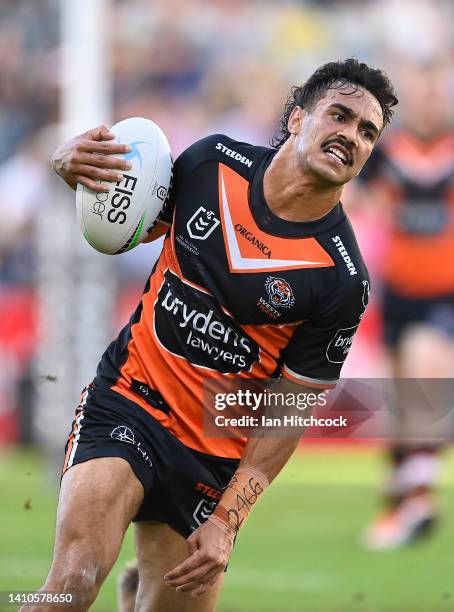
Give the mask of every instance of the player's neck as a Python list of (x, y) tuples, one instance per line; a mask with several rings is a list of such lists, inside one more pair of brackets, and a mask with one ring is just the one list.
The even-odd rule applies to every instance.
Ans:
[(340, 200), (343, 186), (329, 186), (322, 184), (309, 174), (304, 174), (301, 169), (296, 167), (295, 157), (283, 148), (276, 155), (266, 170), (263, 181), (264, 196), (270, 210), (277, 216), (289, 221), (303, 222), (317, 220), (329, 213)]

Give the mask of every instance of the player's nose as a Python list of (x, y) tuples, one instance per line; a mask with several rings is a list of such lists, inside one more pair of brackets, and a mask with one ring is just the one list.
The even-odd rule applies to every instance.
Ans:
[(356, 147), (358, 143), (358, 130), (356, 125), (352, 122), (347, 122), (342, 125), (342, 127), (338, 129), (337, 136), (345, 141), (345, 144), (347, 144), (350, 151), (352, 147)]

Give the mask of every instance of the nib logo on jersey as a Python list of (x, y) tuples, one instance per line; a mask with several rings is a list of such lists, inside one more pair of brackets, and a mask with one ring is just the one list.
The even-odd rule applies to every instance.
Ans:
[(328, 346), (326, 353), (327, 360), (332, 363), (343, 363), (345, 360), (352, 344), (354, 335), (359, 325), (356, 325), (351, 327), (338, 330)]
[(343, 363), (347, 356), (353, 341), (353, 338), (366, 309), (368, 304), (370, 289), (368, 280), (362, 280), (362, 288), (361, 307), (359, 313), (358, 324), (348, 328), (344, 328), (337, 330), (334, 336), (328, 345), (326, 352), (326, 357), (329, 362), (334, 363)]
[(224, 373), (237, 373), (250, 370), (253, 364), (259, 360), (259, 347), (235, 322), (231, 317), (224, 312), (210, 295), (184, 282), (171, 272), (167, 270), (155, 307), (155, 332), (162, 346), (170, 352), (185, 358), (193, 364)]

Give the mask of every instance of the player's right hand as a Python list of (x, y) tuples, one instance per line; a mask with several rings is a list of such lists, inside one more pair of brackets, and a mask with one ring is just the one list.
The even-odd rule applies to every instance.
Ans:
[(75, 189), (78, 182), (95, 191), (108, 191), (110, 186), (105, 183), (121, 181), (123, 177), (122, 172), (131, 168), (131, 163), (113, 155), (123, 154), (132, 151), (128, 145), (111, 142), (116, 137), (106, 126), (101, 125), (78, 136), (57, 148), (52, 157), (51, 163), (54, 170), (71, 188)]
[(175, 588), (179, 592), (189, 592), (194, 597), (202, 595), (222, 576), (229, 560), (236, 534), (234, 530), (225, 525), (219, 526), (220, 521), (211, 517), (194, 531), (187, 540), (189, 556), (181, 563), (164, 576), (165, 585)]

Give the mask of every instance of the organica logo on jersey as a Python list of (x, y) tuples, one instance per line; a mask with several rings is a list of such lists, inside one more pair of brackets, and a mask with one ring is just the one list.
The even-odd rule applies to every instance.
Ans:
[(171, 272), (167, 271), (156, 302), (154, 323), (156, 336), (163, 347), (170, 352), (185, 358), (193, 364), (225, 373), (238, 373), (244, 370), (249, 370), (259, 359), (259, 347), (228, 314), (224, 312), (210, 295), (184, 282)]
[(271, 249), (258, 238), (250, 231), (240, 223), (235, 224), (235, 231), (240, 234), (243, 238), (252, 244), (269, 259), (273, 258)]

